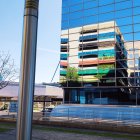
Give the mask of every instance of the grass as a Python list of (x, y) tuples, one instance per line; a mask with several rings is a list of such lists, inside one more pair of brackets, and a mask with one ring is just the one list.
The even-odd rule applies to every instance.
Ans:
[(11, 129), (5, 128), (0, 128), (0, 133), (6, 132), (10, 130)]
[[(52, 131), (66, 133), (80, 134), (94, 136), (100, 136), (105, 137), (118, 138), (132, 140), (140, 140), (140, 136), (138, 136), (131, 134), (133, 135), (127, 134), (110, 132), (106, 132), (98, 131), (90, 130), (78, 129), (72, 128), (56, 127), (52, 127), (48, 126), (48, 127), (40, 125), (33, 125), (33, 129), (35, 129), (43, 131), (49, 131), (47, 132)], [(0, 133), (9, 131), (12, 128), (16, 128), (16, 124), (14, 123), (0, 123)]]
[(89, 130), (87, 131), (86, 129), (85, 131), (81, 129), (64, 128), (50, 127), (34, 126), (34, 129), (36, 129), (44, 131), (50, 131), (61, 132), (68, 133), (81, 134), (86, 135), (97, 136), (108, 137), (115, 138), (119, 138), (131, 140), (140, 140), (140, 136), (131, 135), (127, 134), (114, 133), (108, 132), (100, 132)]
[(0, 123), (0, 129), (1, 127), (4, 128), (2, 127), (6, 128), (9, 127), (7, 128), (11, 127), (9, 128), (15, 128), (16, 126), (16, 124), (14, 123)]
[(17, 126), (16, 125), (15, 123), (4, 123), (0, 122), (0, 133), (3, 133), (9, 131)]

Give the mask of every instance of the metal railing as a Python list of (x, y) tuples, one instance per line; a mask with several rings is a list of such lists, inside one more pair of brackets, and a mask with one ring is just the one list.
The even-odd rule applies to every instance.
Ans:
[[(45, 109), (44, 111), (43, 108), (38, 108), (38, 111), (34, 110), (33, 115), (33, 120), (37, 120), (42, 121), (40, 120), (47, 121), (60, 121), (65, 122), (63, 121), (72, 122), (76, 122), (88, 124), (90, 123), (94, 124), (94, 123), (103, 125), (121, 126), (125, 126), (140, 127), (140, 108), (138, 107), (127, 107), (123, 108), (109, 107), (100, 106), (93, 108), (87, 107), (89, 108), (75, 107), (71, 107), (59, 108), (55, 107), (55, 108), (49, 111)], [(17, 118), (17, 112), (10, 112), (12, 111), (8, 109), (6, 110), (1, 110), (0, 113), (0, 118), (11, 118), (9, 119)], [(15, 107), (14, 110), (16, 110)]]
[[(68, 121), (75, 122), (75, 121), (83, 123), (91, 123), (106, 124), (119, 125), (123, 125), (121, 126), (127, 125), (131, 126), (140, 127), (140, 111), (139, 111), (136, 109), (132, 109), (128, 111), (126, 109), (126, 111), (119, 109), (115, 110), (106, 108), (90, 109), (82, 110), (83, 109), (73, 108), (63, 108), (59, 109), (55, 109), (51, 112), (49, 117), (48, 119), (51, 121)], [(48, 117), (46, 116), (43, 118), (47, 118)]]

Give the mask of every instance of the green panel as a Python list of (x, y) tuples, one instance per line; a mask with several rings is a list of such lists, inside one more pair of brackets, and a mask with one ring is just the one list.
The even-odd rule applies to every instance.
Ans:
[(102, 57), (98, 57), (99, 60), (110, 59), (114, 58), (115, 60), (115, 57), (113, 56), (106, 56)]
[(115, 72), (113, 71), (115, 70), (105, 69), (99, 69), (98, 72), (100, 74), (106, 74), (110, 72), (111, 73)]
[(107, 68), (108, 69), (103, 69), (99, 68), (98, 70), (96, 69), (83, 70), (79, 70), (78, 73), (80, 75), (94, 75), (98, 73), (101, 74), (106, 74), (110, 72), (112, 72), (110, 73), (114, 72), (114, 70)]
[(90, 69), (88, 70), (79, 70), (78, 73), (80, 75), (92, 75), (97, 74), (97, 69)]
[(115, 68), (114, 64), (100, 64), (102, 65), (98, 65), (98, 69), (114, 69)]

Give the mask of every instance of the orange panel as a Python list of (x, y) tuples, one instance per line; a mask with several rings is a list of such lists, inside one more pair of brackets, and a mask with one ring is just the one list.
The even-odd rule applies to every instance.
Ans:
[(79, 65), (88, 65), (97, 64), (98, 63), (98, 59), (94, 59), (96, 60), (87, 60), (79, 61)]
[(68, 66), (68, 63), (66, 62), (62, 62), (61, 60), (60, 65), (63, 66)]
[(79, 61), (79, 65), (89, 65), (96, 64), (100, 63), (98, 64), (110, 63), (115, 62), (115, 58), (111, 58), (113, 59), (109, 59), (97, 60), (99, 59), (95, 60), (87, 60)]

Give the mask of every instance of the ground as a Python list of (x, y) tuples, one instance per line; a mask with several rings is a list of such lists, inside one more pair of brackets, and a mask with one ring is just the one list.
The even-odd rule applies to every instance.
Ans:
[[(47, 131), (33, 130), (33, 134), (32, 139), (35, 140), (123, 140), (125, 139), (112, 138), (108, 137), (96, 136), (85, 135), (83, 134), (67, 133), (59, 132), (51, 131), (45, 132)], [(1, 134), (0, 135), (0, 140), (15, 140), (15, 130), (12, 130), (12, 131)]]
[[(140, 139), (140, 135), (137, 136), (126, 134), (115, 133), (107, 132), (100, 131), (90, 130), (79, 129), (71, 128), (55, 127), (40, 125), (34, 125), (33, 127), (33, 131), (32, 140), (138, 140)], [(16, 140), (16, 133), (15, 124), (3, 123), (0, 122), (0, 140)]]

